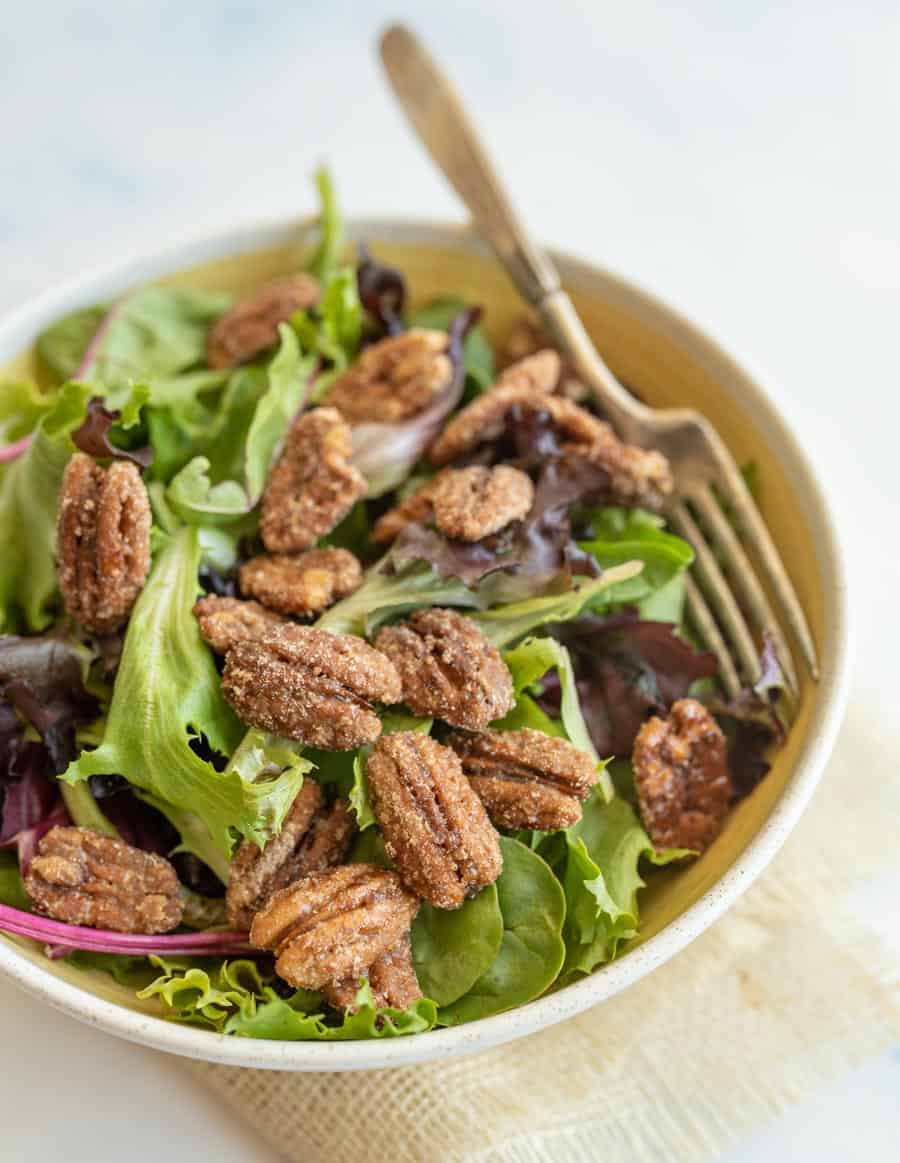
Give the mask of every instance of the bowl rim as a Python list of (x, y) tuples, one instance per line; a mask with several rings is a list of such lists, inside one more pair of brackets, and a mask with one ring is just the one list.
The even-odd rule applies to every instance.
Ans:
[[(401, 1066), (471, 1053), (521, 1037), (574, 1016), (618, 993), (673, 957), (720, 917), (768, 865), (800, 817), (822, 773), (840, 725), (849, 687), (851, 626), (845, 563), (831, 504), (807, 454), (769, 397), (748, 372), (698, 326), (635, 282), (590, 262), (552, 251), (566, 285), (594, 289), (688, 347), (693, 354), (740, 388), (741, 405), (752, 415), (775, 452), (789, 465), (818, 550), (818, 567), (825, 580), (825, 624), (818, 695), (804, 750), (766, 820), (731, 867), (691, 906), (643, 944), (589, 976), (516, 1009), (465, 1025), (396, 1039), (333, 1043), (269, 1041), (236, 1038), (173, 1023), (123, 1006), (54, 976), (5, 939), (0, 941), (0, 971), (22, 988), (71, 1016), (127, 1040), (183, 1056), (236, 1066), (299, 1071), (341, 1071)], [(204, 262), (296, 241), (313, 220), (281, 216), (266, 221), (219, 227), (85, 272), (45, 291), (0, 319), (0, 360), (9, 359), (29, 345), (44, 326), (67, 310)], [(407, 216), (348, 219), (347, 237), (488, 251), (469, 226)]]

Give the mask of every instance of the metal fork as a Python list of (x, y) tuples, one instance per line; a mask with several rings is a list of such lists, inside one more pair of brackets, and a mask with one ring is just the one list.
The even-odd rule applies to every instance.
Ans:
[(798, 597), (740, 471), (721, 438), (706, 418), (690, 409), (653, 410), (636, 400), (616, 379), (595, 348), (561, 283), (553, 263), (525, 231), (453, 87), (412, 32), (403, 25), (393, 25), (381, 36), (381, 56), (394, 91), (423, 144), (470, 211), (474, 224), (493, 248), (524, 298), (533, 306), (562, 350), (568, 355), (622, 438), (637, 445), (661, 450), (668, 458), (675, 478), (675, 496), (666, 513), (671, 526), (694, 548), (695, 561), (687, 581), (687, 610), (697, 635), (718, 657), (721, 680), (729, 696), (758, 681), (762, 670), (758, 642), (768, 634), (792, 692), (797, 691), (797, 674), (787, 640), (765, 589), (766, 584), (814, 679), (819, 676), (815, 646)]

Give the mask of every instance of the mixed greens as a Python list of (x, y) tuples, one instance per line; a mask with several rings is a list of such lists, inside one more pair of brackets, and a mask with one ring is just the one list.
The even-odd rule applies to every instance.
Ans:
[[(205, 365), (207, 330), (233, 303), (230, 295), (211, 290), (150, 287), (75, 312), (51, 325), (36, 341), (48, 386), (9, 382), (0, 387), (0, 836), (0, 929), (34, 938), (85, 971), (104, 971), (176, 1020), (238, 1036), (294, 1040), (392, 1037), (475, 1020), (525, 1003), (605, 964), (639, 931), (638, 894), (649, 869), (690, 855), (682, 849), (656, 851), (636, 811), (628, 757), (642, 722), (715, 679), (715, 658), (695, 649), (683, 621), (684, 577), (693, 553), (653, 512), (592, 503), (592, 480), (539, 475), (534, 507), (511, 541), (475, 549), (420, 527), (382, 553), (369, 536), (375, 519), (422, 478), (424, 450), (449, 416), (495, 380), (494, 352), (478, 322), (478, 305), (450, 297), (407, 312), (405, 280), (360, 248), (357, 265), (347, 264), (342, 222), (327, 175), (319, 174), (322, 209), (318, 243), (306, 266), (323, 286), (319, 304), (281, 324), (277, 346), (243, 366), (221, 372)], [(278, 830), (305, 779), (347, 797), (359, 828), (351, 860), (388, 863), (365, 780), (365, 752), (323, 752), (242, 724), (221, 693), (216, 659), (201, 637), (192, 607), (201, 592), (233, 594), (235, 571), (256, 537), (260, 496), (286, 431), (299, 410), (327, 401), (329, 387), (372, 338), (413, 325), (447, 330), (458, 349), (458, 375), (424, 412), (400, 423), (371, 423), (354, 432), (354, 460), (370, 488), (323, 544), (348, 548), (368, 567), (361, 587), (318, 617), (321, 630), (365, 636), (421, 606), (453, 606), (465, 611), (501, 652), (515, 683), (515, 706), (494, 730), (532, 729), (564, 738), (592, 757), (601, 774), (575, 825), (557, 832), (504, 834), (500, 878), (454, 912), (423, 904), (412, 928), (412, 957), (424, 998), (402, 1012), (377, 1009), (364, 981), (353, 1012), (337, 1014), (316, 994), (284, 987), (268, 959), (225, 925), (222, 899), (235, 849), (248, 839), (262, 847)], [(75, 449), (141, 463), (153, 510), (152, 569), (123, 632), (90, 636), (62, 614), (56, 571), (57, 494)], [(34, 913), (21, 882), (42, 836), (61, 822), (89, 828), (172, 858), (181, 882), (186, 918), (178, 934), (138, 937), (75, 928)], [(733, 772), (742, 795), (763, 775), (772, 726), (767, 689), (751, 708), (720, 707), (732, 735)], [(433, 722), (393, 710), (384, 715), (383, 731), (433, 730)], [(541, 447), (541, 433), (515, 432), (519, 447)]]

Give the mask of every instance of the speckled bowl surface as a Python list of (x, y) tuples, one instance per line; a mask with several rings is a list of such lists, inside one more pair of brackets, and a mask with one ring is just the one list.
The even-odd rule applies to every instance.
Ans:
[[(796, 822), (813, 791), (831, 751), (845, 701), (848, 673), (848, 610), (841, 552), (829, 507), (799, 443), (762, 389), (716, 344), (676, 312), (621, 278), (573, 259), (557, 256), (562, 275), (588, 328), (615, 372), (653, 406), (690, 405), (708, 415), (740, 462), (756, 461), (762, 483), (761, 508), (804, 602), (820, 652), (822, 672), (818, 685), (804, 678), (797, 721), (765, 781), (735, 810), (714, 847), (689, 867), (663, 873), (641, 897), (642, 932), (619, 959), (586, 978), (518, 1009), (456, 1028), (391, 1040), (331, 1043), (265, 1041), (231, 1038), (164, 1020), (152, 1004), (142, 1003), (104, 974), (80, 972), (59, 961), (49, 962), (35, 942), (0, 936), (0, 970), (31, 993), (64, 1012), (121, 1037), (178, 1054), (235, 1065), (303, 1071), (349, 1070), (402, 1065), (475, 1052), (553, 1025), (611, 997), (671, 958), (717, 919), (765, 868)], [(40, 376), (31, 344), (43, 327), (71, 309), (113, 297), (138, 283), (157, 282), (240, 291), (295, 268), (307, 227), (294, 221), (230, 230), (84, 277), (43, 295), (0, 322), (0, 380), (23, 375)], [(379, 256), (405, 271), (416, 302), (452, 292), (484, 305), (489, 334), (501, 337), (522, 307), (504, 274), (467, 230), (406, 221), (376, 220), (351, 223), (350, 237), (365, 239)]]

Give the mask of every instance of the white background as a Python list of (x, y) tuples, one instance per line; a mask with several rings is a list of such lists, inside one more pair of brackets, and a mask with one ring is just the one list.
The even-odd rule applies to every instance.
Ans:
[[(371, 45), (386, 20), (405, 15), (428, 37), (464, 90), (536, 235), (626, 274), (676, 304), (758, 374), (800, 433), (836, 496), (851, 555), (858, 609), (858, 661), (854, 696), (896, 715), (900, 642), (896, 614), (900, 315), (899, 9), (889, 0), (850, 6), (822, 0), (662, 3), (613, 0), (423, 0), (419, 3), (204, 0), (125, 0), (102, 4), (21, 0), (3, 6), (0, 44), (0, 310), (57, 280), (214, 225), (312, 209), (309, 172), (322, 158), (331, 162), (347, 211), (462, 217), (458, 205), (411, 138), (379, 78)], [(245, 1129), (186, 1078), (177, 1061), (113, 1041), (47, 1010), (0, 982), (4, 1064), (0, 1095), (0, 1155), (10, 1159), (218, 1161), (269, 1159)], [(891, 1158), (899, 1138), (900, 1048), (754, 1136), (728, 1160)], [(866, 891), (869, 919), (897, 940), (897, 895)]]

